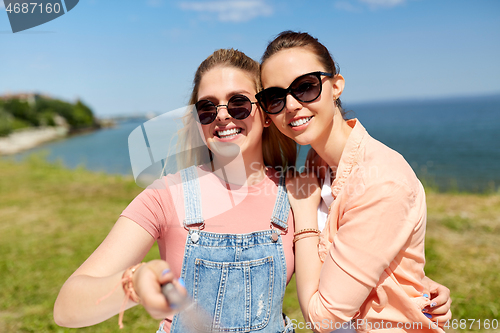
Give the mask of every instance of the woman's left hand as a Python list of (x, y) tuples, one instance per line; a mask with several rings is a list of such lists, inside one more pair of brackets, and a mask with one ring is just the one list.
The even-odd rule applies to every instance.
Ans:
[(451, 309), (450, 311), (452, 301), (450, 297), (450, 290), (446, 287), (434, 281), (427, 277), (425, 277), (423, 282), (425, 286), (428, 291), (432, 304), (424, 308), (424, 312), (432, 315), (431, 320), (438, 323), (439, 327), (445, 325), (447, 321), (451, 320), (452, 316)]

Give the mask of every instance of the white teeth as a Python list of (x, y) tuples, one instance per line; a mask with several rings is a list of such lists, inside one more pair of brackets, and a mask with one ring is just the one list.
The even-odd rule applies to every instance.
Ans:
[(232, 129), (220, 131), (217, 131), (218, 136), (221, 138), (227, 138), (232, 137), (240, 133), (241, 131), (241, 129), (239, 128), (234, 128)]
[(294, 127), (302, 125), (308, 122), (312, 119), (312, 115), (311, 117), (303, 118), (296, 120), (291, 122), (290, 125)]

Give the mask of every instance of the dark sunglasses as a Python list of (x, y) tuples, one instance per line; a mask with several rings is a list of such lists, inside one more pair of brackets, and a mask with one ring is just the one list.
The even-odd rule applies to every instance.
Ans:
[(316, 72), (308, 73), (298, 77), (292, 82), (288, 88), (271, 87), (263, 90), (255, 95), (262, 109), (269, 114), (276, 114), (280, 112), (285, 108), (286, 102), (286, 98), (289, 93), (298, 101), (307, 103), (316, 100), (321, 95), (322, 87), (321, 76), (325, 76), (332, 77), (334, 74), (318, 71)]
[(240, 120), (247, 118), (251, 114), (252, 108), (252, 104), (255, 104), (257, 102), (251, 102), (249, 98), (243, 95), (235, 95), (231, 97), (226, 105), (216, 105), (209, 100), (201, 100), (195, 103), (195, 108), (197, 112), (197, 119), (201, 124), (206, 125), (212, 123), (216, 119), (219, 107), (224, 106), (227, 108), (227, 111), (231, 117)]

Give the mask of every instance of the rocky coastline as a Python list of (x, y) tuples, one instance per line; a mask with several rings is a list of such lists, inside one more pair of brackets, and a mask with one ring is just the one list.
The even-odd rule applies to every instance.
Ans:
[(47, 126), (48, 127), (27, 128), (18, 130), (5, 137), (0, 137), (0, 155), (10, 155), (19, 153), (25, 150), (33, 148), (47, 142), (68, 136), (69, 130), (67, 126), (61, 126), (51, 127)]

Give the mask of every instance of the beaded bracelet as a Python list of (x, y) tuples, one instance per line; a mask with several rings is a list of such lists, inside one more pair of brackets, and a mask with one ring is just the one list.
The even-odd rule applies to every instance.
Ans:
[(140, 299), (135, 290), (133, 284), (133, 276), (140, 266), (144, 265), (146, 263), (140, 263), (138, 264), (130, 267), (123, 273), (122, 280), (122, 286), (125, 293), (126, 297), (137, 303), (140, 303)]
[(320, 230), (313, 228), (304, 228), (306, 229), (302, 229), (297, 232), (294, 233), (294, 236), (293, 243), (297, 242), (299, 240), (306, 238), (317, 236), (319, 236), (321, 232)]
[(122, 278), (114, 288), (106, 295), (97, 300), (96, 305), (97, 305), (102, 301), (110, 296), (117, 289), (120, 284), (122, 285), (125, 295), (124, 299), (120, 308), (119, 317), (118, 323), (121, 330), (123, 327), (123, 319), (125, 308), (129, 299), (137, 303), (140, 303), (140, 299), (135, 290), (133, 284), (133, 274), (137, 271), (139, 267), (145, 264), (144, 262), (137, 264), (126, 269), (122, 276)]
[(305, 233), (315, 233), (319, 235), (321, 232), (321, 231), (315, 228), (304, 228), (294, 233), (294, 237)]

